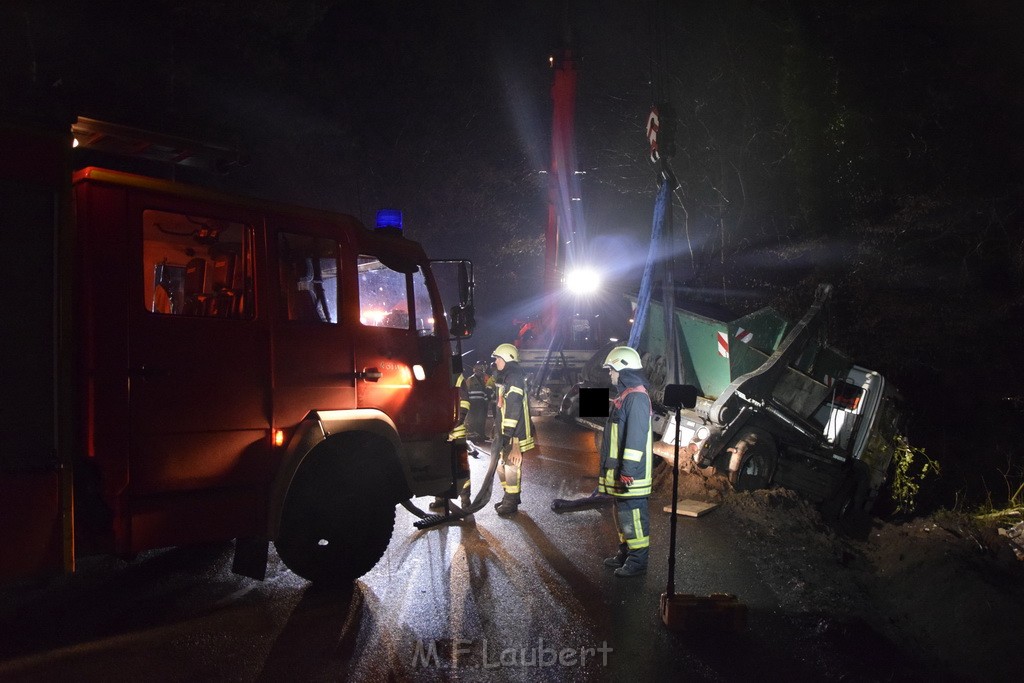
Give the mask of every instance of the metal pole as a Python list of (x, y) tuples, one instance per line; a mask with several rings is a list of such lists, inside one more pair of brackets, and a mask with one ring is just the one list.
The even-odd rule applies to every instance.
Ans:
[[(667, 339), (670, 353), (667, 359), (667, 377), (671, 377), (671, 384), (680, 384), (680, 360), (674, 299), (674, 274), (675, 260), (674, 237), (672, 225), (672, 193), (670, 190), (665, 211), (665, 225), (664, 236), (668, 251), (668, 257), (665, 269), (663, 298), (668, 328)], [(679, 463), (679, 448), (681, 413), (681, 407), (677, 406), (674, 448), (672, 505), (671, 510), (669, 560), (667, 591), (670, 600), (674, 594), (674, 585), (677, 521)], [(674, 178), (667, 168), (667, 163), (663, 160), (662, 164), (663, 174), (663, 182), (673, 191)]]
[(676, 421), (673, 468), (673, 489), (671, 511), (669, 556), (667, 594), (670, 600), (674, 594), (675, 555), (676, 539), (678, 492), (679, 452), (680, 425), (681, 419), (681, 409), (676, 407)]

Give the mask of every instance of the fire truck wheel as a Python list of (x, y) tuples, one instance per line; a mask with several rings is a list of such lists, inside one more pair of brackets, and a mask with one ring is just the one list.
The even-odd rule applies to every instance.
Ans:
[(395, 522), (394, 498), (388, 494), (390, 474), (386, 466), (390, 450), (384, 442), (367, 434), (354, 434), (328, 439), (315, 448), (297, 471), (285, 500), (279, 535), (274, 547), (284, 564), (296, 574), (319, 585), (338, 586), (348, 584), (371, 569), (381, 557), (388, 546)]
[[(773, 479), (778, 459), (778, 454), (773, 440), (768, 434), (757, 431), (751, 431), (744, 434), (736, 441), (737, 446), (742, 442), (747, 446), (734, 486), (737, 491), (750, 491), (768, 488)], [(720, 470), (728, 474), (729, 454), (724, 453), (724, 460), (716, 463)]]

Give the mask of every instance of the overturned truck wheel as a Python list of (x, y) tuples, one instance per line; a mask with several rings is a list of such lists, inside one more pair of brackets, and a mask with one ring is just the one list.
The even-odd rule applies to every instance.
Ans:
[(370, 435), (360, 433), (340, 436), (322, 442), (308, 455), (296, 473), (285, 500), (279, 533), (275, 545), (279, 557), (295, 574), (320, 585), (336, 586), (350, 583), (373, 567), (387, 549), (394, 526), (396, 497), (391, 492), (395, 467), (387, 443)]
[[(723, 454), (715, 463), (717, 470), (729, 476), (736, 491), (751, 491), (767, 488), (773, 480), (778, 460), (778, 453), (773, 439), (766, 433), (756, 430), (752, 430), (742, 434)], [(738, 459), (738, 469), (731, 475), (730, 459)]]
[(820, 509), (824, 517), (828, 519), (842, 519), (852, 513), (858, 513), (867, 514), (866, 506), (869, 490), (869, 474), (864, 463), (855, 460), (849, 469), (828, 498), (822, 502)]

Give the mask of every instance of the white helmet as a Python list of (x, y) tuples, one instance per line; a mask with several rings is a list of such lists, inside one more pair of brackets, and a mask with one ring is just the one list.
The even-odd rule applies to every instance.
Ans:
[(496, 347), (496, 348), (491, 355), (495, 358), (501, 358), (507, 362), (519, 362), (519, 349), (510, 343), (503, 343)]
[(604, 362), (603, 367), (612, 369), (618, 371), (625, 369), (642, 369), (642, 365), (640, 355), (632, 348), (628, 346), (617, 346), (610, 351)]

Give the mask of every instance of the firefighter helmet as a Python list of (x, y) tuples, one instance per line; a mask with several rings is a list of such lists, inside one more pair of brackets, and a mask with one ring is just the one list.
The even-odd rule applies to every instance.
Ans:
[(640, 356), (637, 351), (628, 346), (617, 346), (610, 351), (604, 362), (603, 367), (612, 369), (618, 371), (625, 369), (642, 369), (642, 364)]
[(503, 343), (496, 347), (491, 355), (495, 358), (501, 358), (507, 362), (519, 362), (519, 350), (513, 344), (507, 343)]

